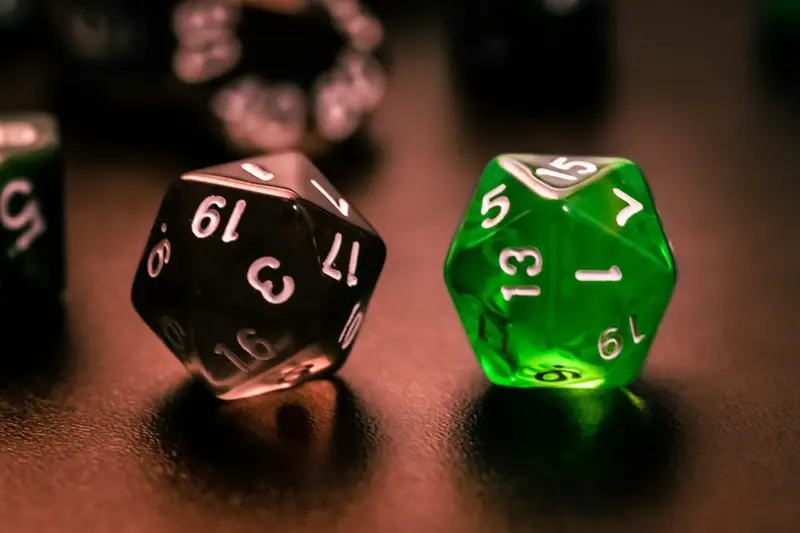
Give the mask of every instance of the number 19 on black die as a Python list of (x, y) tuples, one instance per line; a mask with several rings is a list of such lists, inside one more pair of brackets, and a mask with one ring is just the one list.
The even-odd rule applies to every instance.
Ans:
[(386, 247), (377, 233), (306, 158), (296, 152), (243, 160), (188, 173), (175, 182), (165, 195), (141, 259), (132, 288), (132, 304), (146, 323), (187, 368), (222, 399), (236, 399), (289, 387), (313, 378), (332, 374), (344, 363), (362, 326), (367, 308), (385, 261)]

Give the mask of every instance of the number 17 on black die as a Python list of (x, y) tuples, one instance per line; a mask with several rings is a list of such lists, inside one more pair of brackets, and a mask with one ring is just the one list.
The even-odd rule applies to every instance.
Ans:
[(190, 172), (171, 185), (162, 202), (131, 287), (133, 306), (146, 323), (187, 368), (222, 399), (238, 399), (293, 386), (312, 378), (330, 375), (342, 367), (361, 329), (371, 297), (385, 261), (386, 249), (381, 237), (306, 158), (297, 152), (243, 160)]

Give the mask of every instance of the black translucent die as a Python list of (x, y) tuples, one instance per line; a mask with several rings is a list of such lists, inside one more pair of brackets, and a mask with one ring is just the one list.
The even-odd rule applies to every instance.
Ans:
[(0, 115), (0, 303), (4, 316), (18, 318), (23, 315), (40, 314), (43, 305), (57, 309), (65, 283), (64, 246), (63, 167), (57, 121), (46, 113), (31, 112)]
[(379, 235), (304, 156), (296, 152), (241, 160), (188, 173), (170, 187), (162, 203), (133, 282), (132, 302), (145, 322), (178, 358), (218, 396), (224, 399), (235, 399), (289, 387), (318, 376), (329, 375), (342, 366), (352, 349), (386, 257), (386, 248)]

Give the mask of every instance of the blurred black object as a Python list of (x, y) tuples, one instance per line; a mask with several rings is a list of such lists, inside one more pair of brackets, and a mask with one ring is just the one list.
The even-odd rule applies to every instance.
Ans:
[[(50, 0), (48, 12), (57, 45), (58, 85), (57, 109), (66, 122), (115, 130), (147, 130), (135, 126), (140, 119), (144, 125), (178, 123), (185, 135), (201, 137), (206, 131), (237, 154), (263, 152), (298, 147), (313, 152), (338, 142), (354, 133), (350, 130), (334, 131), (320, 127), (319, 108), (344, 118), (359, 121), (369, 110), (364, 95), (374, 88), (382, 99), (383, 71), (369, 53), (370, 30), (382, 39), (382, 27), (365, 13), (362, 18), (378, 24), (377, 30), (365, 23), (360, 40), (339, 27), (321, 0), (311, 9), (290, 13), (272, 11), (256, 2), (248, 2), (243, 6), (215, 0), (173, 0), (140, 2), (133, 0)], [(352, 91), (328, 91), (325, 97), (316, 95), (331, 85), (350, 87)]]
[(25, 52), (29, 48), (44, 44), (42, 39), (45, 35), (41, 8), (39, 0), (0, 0), (0, 57), (4, 61)]
[(13, 111), (47, 108), (50, 82), (49, 69), (46, 56), (52, 45), (51, 34), (48, 30), (47, 21), (41, 0), (0, 0), (0, 78), (3, 82), (0, 86), (0, 110)]
[(614, 45), (612, 21), (613, 15), (613, 0), (447, 0), (445, 13), (452, 67), (461, 93), (468, 98), (481, 100), (485, 103), (520, 105), (535, 109), (593, 107), (597, 100), (605, 98), (612, 74)]
[(757, 40), (757, 60), (765, 81), (772, 88), (782, 92), (788, 91), (796, 95), (800, 89), (800, 0), (762, 0), (758, 3), (756, 19), (758, 23)]

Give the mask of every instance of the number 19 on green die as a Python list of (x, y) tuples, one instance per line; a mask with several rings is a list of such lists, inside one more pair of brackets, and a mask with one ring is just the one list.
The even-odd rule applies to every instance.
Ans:
[(626, 386), (638, 377), (677, 282), (676, 265), (649, 188), (641, 171), (627, 159), (513, 154), (497, 156), (486, 166), (447, 254), (444, 271), (445, 282), (475, 354), (491, 382), (504, 386), (593, 388)]

